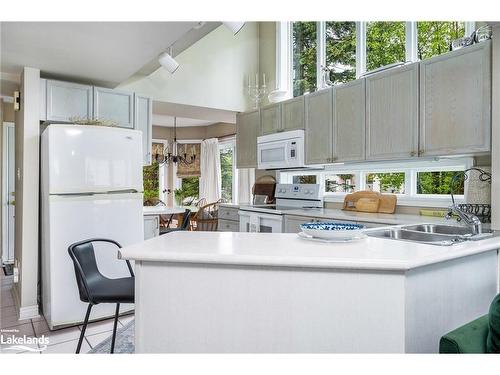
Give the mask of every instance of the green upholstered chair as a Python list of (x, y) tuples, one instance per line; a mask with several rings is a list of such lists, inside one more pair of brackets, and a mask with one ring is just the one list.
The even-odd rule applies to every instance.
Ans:
[(440, 339), (439, 348), (439, 353), (452, 353), (456, 354), (465, 353), (500, 353), (500, 293), (494, 299), (490, 307), (489, 314), (485, 315), (466, 324), (446, 334)]

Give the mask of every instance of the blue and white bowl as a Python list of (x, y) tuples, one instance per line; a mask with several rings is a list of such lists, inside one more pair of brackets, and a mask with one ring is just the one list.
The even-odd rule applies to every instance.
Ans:
[(318, 238), (336, 240), (347, 240), (357, 238), (361, 236), (364, 228), (364, 225), (348, 223), (324, 222), (313, 222), (300, 225), (301, 230), (306, 234), (314, 238)]

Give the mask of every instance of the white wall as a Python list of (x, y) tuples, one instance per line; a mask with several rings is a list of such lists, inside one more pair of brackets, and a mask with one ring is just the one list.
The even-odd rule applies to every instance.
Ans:
[(39, 112), (40, 88), (40, 71), (37, 69), (25, 67), (21, 77), (20, 91), (21, 95), (21, 109), (16, 114), (16, 124), (15, 137), (16, 141), (15, 160), (16, 165), (15, 230), (15, 259), (19, 272), (19, 282), (15, 284), (14, 293), (20, 319), (27, 319), (38, 315), (37, 293), (38, 271), (38, 228), (39, 206)]
[(499, 230), (500, 228), (500, 145), (500, 62), (500, 25), (498, 25), (493, 29), (492, 60), (492, 146), (491, 166), (492, 174), (491, 197), (492, 212), (491, 223), (492, 229)]
[(152, 97), (154, 100), (236, 111), (243, 111), (252, 107), (245, 92), (247, 81), (247, 75), (257, 73), (259, 62), (259, 24), (254, 22), (248, 22), (237, 35), (233, 35), (226, 27), (221, 26), (174, 58), (179, 62), (180, 66), (173, 75), (161, 68), (149, 76), (142, 78), (134, 77), (116, 88), (136, 92)]

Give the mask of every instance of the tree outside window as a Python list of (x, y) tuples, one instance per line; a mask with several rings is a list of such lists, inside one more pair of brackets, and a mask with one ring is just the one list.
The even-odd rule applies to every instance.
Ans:
[(406, 46), (405, 42), (406, 34), (406, 22), (367, 22), (366, 27), (367, 58), (366, 64), (367, 72), (390, 64), (400, 62), (405, 62), (406, 58)]
[(366, 186), (368, 190), (384, 193), (405, 194), (405, 172), (395, 172), (393, 173), (368, 173), (366, 176)]
[(329, 71), (329, 79), (333, 84), (344, 83), (354, 80), (356, 77), (356, 22), (326, 22), (326, 66)]
[(234, 151), (232, 147), (222, 148), (220, 150), (221, 177), (221, 187), (222, 199), (226, 202), (232, 202), (233, 198), (233, 169)]
[(418, 43), (417, 44), (417, 53), (419, 60), (427, 59), (432, 57), (438, 55), (448, 52), (451, 41), (463, 37), (465, 34), (465, 22), (454, 22), (417, 22)]
[(157, 162), (153, 162), (150, 166), (143, 167), (143, 188), (144, 186), (143, 199), (146, 205), (146, 203), (155, 199), (159, 199), (159, 166)]
[[(417, 172), (417, 194), (437, 194), (448, 195), (451, 193), (452, 181), (453, 176), (459, 172), (455, 171), (434, 171), (430, 172)], [(464, 181), (462, 177), (455, 185), (453, 188), (453, 193), (457, 195), (464, 195)]]
[(302, 95), (308, 92), (313, 92), (317, 89), (316, 66), (317, 42), (316, 29), (317, 29), (316, 22), (293, 22), (292, 27), (293, 80), (293, 97)]

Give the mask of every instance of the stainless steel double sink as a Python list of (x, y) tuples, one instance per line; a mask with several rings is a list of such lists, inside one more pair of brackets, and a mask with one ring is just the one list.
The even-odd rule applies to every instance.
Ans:
[(470, 240), (480, 240), (494, 235), (491, 231), (483, 231), (483, 233), (478, 235), (473, 235), (472, 231), (467, 227), (438, 224), (419, 224), (415, 225), (410, 225), (365, 231), (366, 235), (373, 237), (415, 242), (443, 246), (448, 246)]

